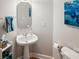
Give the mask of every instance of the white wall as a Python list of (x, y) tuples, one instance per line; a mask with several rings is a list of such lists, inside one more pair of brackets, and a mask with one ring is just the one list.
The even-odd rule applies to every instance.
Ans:
[(33, 31), (38, 35), (39, 39), (37, 43), (33, 45), (33, 49), (32, 47), (33, 52), (39, 53), (47, 55), (51, 55), (50, 56), (52, 55), (52, 35), (53, 37), (52, 33), (53, 29), (52, 30), (53, 26), (53, 0), (33, 0), (32, 3), (32, 10), (33, 14), (31, 15), (33, 16), (32, 19), (33, 20), (32, 24), (33, 22), (32, 27)]
[[(33, 0), (32, 6), (33, 4), (32, 8), (33, 6), (33, 17), (32, 22), (33, 20), (33, 26), (32, 24), (33, 28), (33, 31), (38, 35), (39, 39), (37, 43), (33, 45), (33, 48), (32, 46), (33, 49), (32, 50), (34, 51), (32, 52), (42, 53), (40, 54), (50, 55), (51, 57), (52, 53), (52, 32), (53, 28), (52, 30), (53, 19), (52, 21), (53, 15), (52, 16), (53, 9), (52, 0)], [(3, 17), (9, 15), (16, 16), (16, 0), (0, 0), (0, 17)], [(13, 41), (14, 47), (13, 45), (14, 49), (13, 47), (13, 52), (16, 58), (18, 52), (18, 56), (21, 56), (22, 55), (22, 51), (21, 47), (18, 46), (18, 48), (15, 41), (17, 33), (16, 30), (7, 34), (8, 38)], [(16, 59), (15, 57), (14, 59)]]
[[(15, 16), (16, 14), (16, 0), (11, 0), (13, 1), (9, 0), (0, 0), (0, 18), (4, 18), (6, 16)], [(1, 30), (0, 35), (2, 31), (3, 34), (4, 31), (2, 27), (1, 27), (3, 22), (5, 22), (0, 19), (0, 32)]]
[[(1, 18), (3, 18), (6, 16), (16, 16), (16, 0), (0, 0), (0, 18)], [(14, 26), (15, 30), (9, 33), (6, 33), (7, 36), (9, 40), (12, 40), (13, 44), (13, 56), (14, 58), (12, 59), (16, 59), (17, 53), (18, 53), (16, 49), (17, 49), (17, 46), (15, 41), (17, 33), (16, 30), (15, 26), (16, 28), (16, 24), (14, 24)], [(0, 20), (0, 35), (2, 31), (2, 33), (5, 33), (2, 27), (1, 28), (2, 21), (1, 23), (1, 19)], [(22, 51), (19, 46), (18, 45), (19, 51)], [(20, 57), (22, 54), (22, 52), (20, 52), (19, 55)], [(14, 20), (15, 21), (16, 21), (15, 17)]]
[(13, 16), (17, 15), (16, 14), (16, 0), (0, 0), (0, 17), (12, 15)]
[(63, 45), (69, 46), (73, 48), (79, 48), (79, 28), (78, 27), (74, 27), (70, 26), (64, 24), (64, 0), (54, 0), (53, 4), (54, 6), (53, 10), (54, 9), (53, 13), (54, 11), (53, 16), (54, 14), (53, 21), (54, 19), (53, 24), (54, 24), (53, 29), (53, 36), (54, 42), (57, 42)]

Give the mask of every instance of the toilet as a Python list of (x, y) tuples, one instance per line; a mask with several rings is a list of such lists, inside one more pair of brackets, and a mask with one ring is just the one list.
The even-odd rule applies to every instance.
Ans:
[(55, 43), (53, 47), (53, 53), (54, 59), (79, 59), (79, 52), (77, 52), (70, 48), (66, 47), (59, 48), (59, 45)]
[(60, 59), (79, 59), (79, 53), (78, 53), (75, 51), (67, 47), (63, 47), (61, 50), (61, 52), (62, 58)]

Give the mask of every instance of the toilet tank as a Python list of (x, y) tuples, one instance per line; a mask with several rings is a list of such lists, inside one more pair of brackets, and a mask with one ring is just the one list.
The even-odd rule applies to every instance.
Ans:
[(79, 59), (79, 53), (75, 52), (75, 51), (67, 47), (63, 47), (61, 50), (62, 59)]

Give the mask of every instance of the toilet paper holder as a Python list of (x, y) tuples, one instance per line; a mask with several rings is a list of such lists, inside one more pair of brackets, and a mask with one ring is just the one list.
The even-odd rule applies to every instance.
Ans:
[(59, 43), (54, 43), (53, 47), (58, 49), (59, 52), (61, 52), (61, 50), (63, 47), (64, 46), (57, 44)]

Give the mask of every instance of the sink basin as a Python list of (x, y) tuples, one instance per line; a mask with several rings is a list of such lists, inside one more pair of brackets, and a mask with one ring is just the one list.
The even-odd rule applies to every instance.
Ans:
[(36, 42), (38, 39), (38, 38), (35, 34), (31, 33), (33, 34), (29, 33), (28, 32), (27, 36), (22, 35), (18, 35), (16, 40), (19, 45), (24, 46), (28, 44), (32, 44)]
[(17, 44), (21, 46), (24, 46), (24, 59), (30, 59), (29, 54), (29, 45), (33, 44), (33, 43), (37, 42), (38, 38), (35, 34), (31, 33), (29, 33), (25, 36), (26, 35), (18, 35), (16, 39)]

